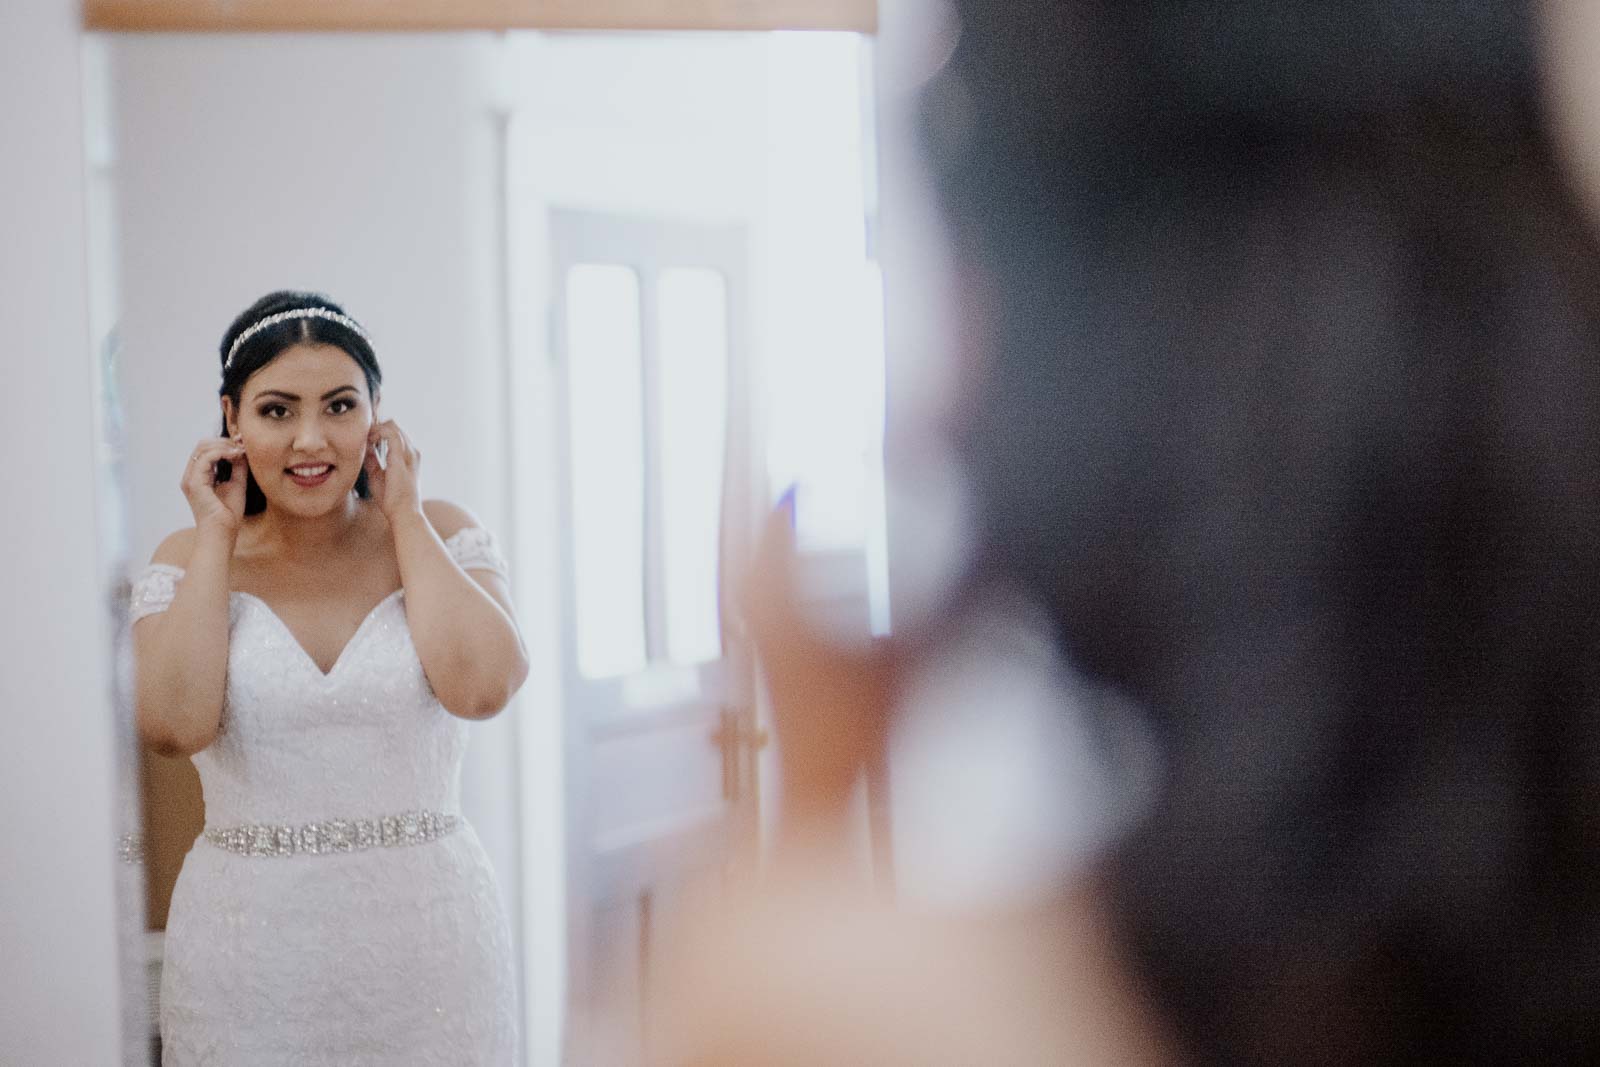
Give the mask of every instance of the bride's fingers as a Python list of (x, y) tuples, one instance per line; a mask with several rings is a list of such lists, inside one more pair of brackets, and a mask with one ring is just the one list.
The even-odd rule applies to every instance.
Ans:
[(381, 472), (384, 462), (382, 454), (384, 439), (381, 432), (382, 423), (374, 423), (369, 429), (367, 440), (368, 449), (363, 461), (363, 466), (370, 471)]
[(213, 482), (213, 488), (222, 499), (231, 503), (236, 503), (243, 500), (248, 482), (249, 464), (247, 456), (242, 449), (235, 454), (228, 457), (231, 467), (228, 480), (221, 483)]
[(404, 430), (396, 426), (395, 430), (402, 444), (408, 467), (415, 468), (420, 461), (420, 451)]
[(373, 445), (369, 450), (363, 466), (367, 477), (368, 490), (376, 498), (381, 500), (384, 494), (386, 471), (384, 464), (379, 459), (377, 445)]
[(243, 448), (227, 438), (205, 439), (196, 447), (185, 470), (182, 483), (187, 488), (203, 488), (215, 485), (215, 463), (221, 460), (233, 460), (244, 455)]
[(397, 460), (405, 467), (410, 467), (412, 460), (408, 440), (395, 422), (391, 418), (378, 424), (377, 431), (384, 450), (383, 458), (386, 469), (393, 467)]
[(409, 470), (416, 467), (420, 459), (420, 452), (406, 433), (392, 418), (382, 424), (385, 437), (389, 444), (388, 462), (392, 464), (394, 457), (398, 455), (403, 466)]
[(214, 462), (219, 459), (229, 458), (229, 454), (241, 450), (241, 447), (229, 438), (217, 438), (213, 439), (205, 439), (198, 443), (191, 456), (191, 464), (204, 460)]

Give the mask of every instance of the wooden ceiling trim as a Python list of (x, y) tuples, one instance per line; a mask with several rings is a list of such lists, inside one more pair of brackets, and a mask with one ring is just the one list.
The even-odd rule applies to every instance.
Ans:
[(85, 28), (101, 31), (138, 32), (313, 32), (325, 31), (396, 32), (531, 29), (558, 30), (836, 30), (876, 33), (878, 0), (84, 0)]

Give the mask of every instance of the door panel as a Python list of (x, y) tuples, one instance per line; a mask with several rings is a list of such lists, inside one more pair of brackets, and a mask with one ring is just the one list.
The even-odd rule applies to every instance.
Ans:
[(647, 1044), (647, 978), (653, 950), (682, 886), (751, 861), (756, 847), (753, 673), (750, 657), (726, 624), (727, 575), (743, 571), (762, 494), (749, 437), (747, 272), (744, 229), (555, 211), (550, 218), (554, 296), (552, 349), (557, 360), (564, 455), (561, 522), (567, 650), (564, 655), (568, 784), (569, 1064), (586, 1066), (638, 1063)]

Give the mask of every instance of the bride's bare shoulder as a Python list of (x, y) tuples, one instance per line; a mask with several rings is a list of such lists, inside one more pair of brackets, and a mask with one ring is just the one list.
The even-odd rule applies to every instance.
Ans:
[(174, 532), (165, 537), (155, 550), (150, 562), (186, 568), (193, 549), (196, 531), (192, 526)]
[(437, 534), (442, 539), (447, 539), (464, 528), (480, 525), (476, 517), (468, 510), (452, 503), (438, 499), (429, 499), (422, 502), (422, 510)]

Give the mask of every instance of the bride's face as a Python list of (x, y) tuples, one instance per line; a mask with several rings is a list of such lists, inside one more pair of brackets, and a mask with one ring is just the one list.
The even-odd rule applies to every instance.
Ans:
[(361, 472), (376, 411), (363, 370), (353, 358), (334, 345), (298, 343), (246, 379), (237, 411), (223, 398), (231, 433), (242, 436), (250, 471), (270, 504), (294, 514), (308, 516), (324, 514), (343, 504)]

